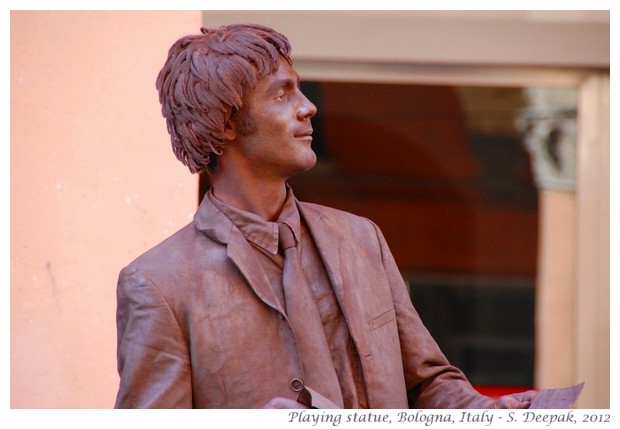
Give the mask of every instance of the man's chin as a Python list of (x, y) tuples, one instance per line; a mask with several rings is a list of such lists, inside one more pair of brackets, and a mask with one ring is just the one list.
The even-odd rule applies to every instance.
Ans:
[(299, 168), (296, 169), (289, 174), (289, 178), (291, 178), (304, 173), (310, 170), (316, 166), (317, 161), (316, 154), (310, 161), (310, 159), (304, 162), (299, 164)]
[(308, 171), (315, 167), (317, 163), (317, 158), (313, 151), (313, 155), (311, 160), (308, 160), (308, 162), (307, 166), (303, 172)]

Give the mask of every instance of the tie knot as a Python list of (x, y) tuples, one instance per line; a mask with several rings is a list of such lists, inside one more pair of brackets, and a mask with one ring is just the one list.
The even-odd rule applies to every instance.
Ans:
[(284, 251), (289, 248), (296, 247), (296, 243), (294, 235), (290, 227), (283, 223), (278, 223), (279, 238), (279, 242), (281, 246)]

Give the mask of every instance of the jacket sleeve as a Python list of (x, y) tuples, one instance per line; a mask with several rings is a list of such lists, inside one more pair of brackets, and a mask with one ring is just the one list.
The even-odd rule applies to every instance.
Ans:
[(410, 408), (430, 408), (434, 409), (455, 408), (515, 408), (521, 405), (521, 399), (526, 405), (537, 393), (532, 391), (524, 394), (503, 397), (496, 400), (478, 393), (460, 370), (450, 364), (421, 320), (411, 301), (406, 286), (393, 257), (379, 228), (375, 226), (382, 252), (383, 262), (391, 289), (395, 309), (401, 348), (409, 404)]
[(114, 408), (192, 408), (191, 368), (187, 344), (173, 312), (161, 293), (150, 280), (136, 268), (126, 268), (120, 272), (117, 288), (117, 356), (120, 384)]

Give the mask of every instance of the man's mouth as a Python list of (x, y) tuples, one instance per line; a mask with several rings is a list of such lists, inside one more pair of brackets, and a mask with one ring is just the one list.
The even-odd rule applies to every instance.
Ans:
[(312, 138), (312, 136), (313, 130), (308, 130), (303, 132), (295, 134), (295, 138), (303, 139), (307, 139), (311, 140)]

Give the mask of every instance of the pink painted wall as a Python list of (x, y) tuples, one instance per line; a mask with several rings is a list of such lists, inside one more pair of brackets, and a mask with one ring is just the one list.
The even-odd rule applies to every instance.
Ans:
[(10, 407), (16, 408), (112, 408), (118, 381), (116, 370), (115, 286), (119, 270), (132, 259), (188, 222), (196, 207), (198, 181), (173, 157), (153, 82), (172, 42), (182, 35), (197, 32), (201, 24), (201, 11), (12, 11), (11, 18), (11, 154), (10, 371)]

